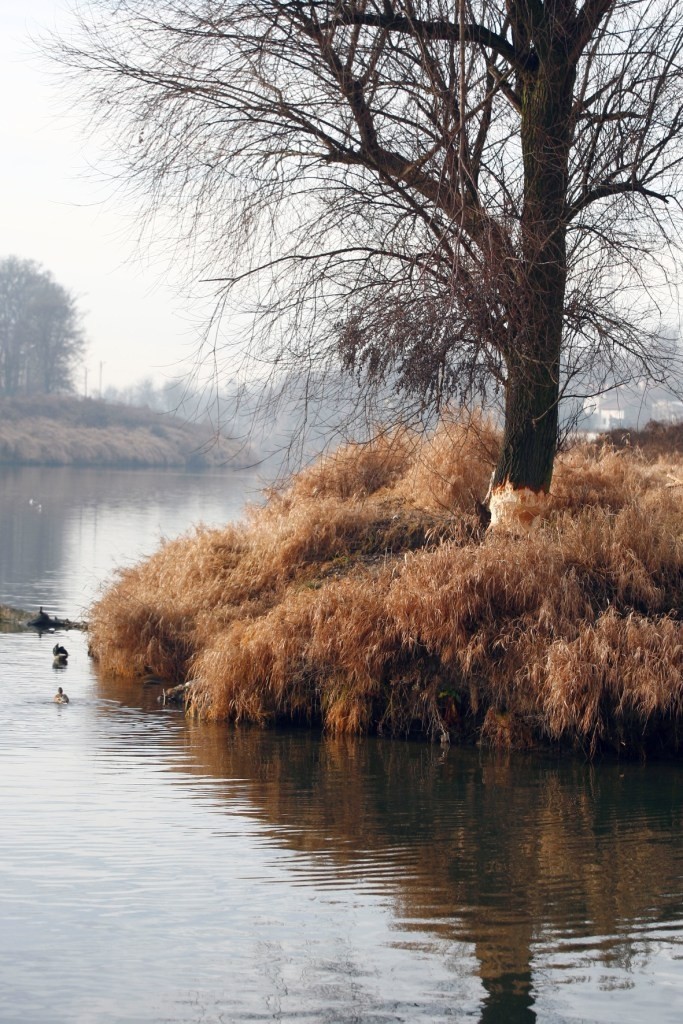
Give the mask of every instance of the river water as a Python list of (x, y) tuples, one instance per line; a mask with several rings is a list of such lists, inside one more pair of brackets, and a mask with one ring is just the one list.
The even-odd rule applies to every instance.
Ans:
[[(616, 764), (484, 755), (476, 751), (376, 740), (336, 741), (303, 732), (266, 732), (187, 722), (177, 710), (159, 707), (154, 691), (98, 675), (79, 632), (58, 635), (71, 653), (66, 670), (52, 669), (53, 637), (26, 633), (0, 633), (2, 707), (0, 719), (0, 1021), (15, 1024), (196, 1024), (200, 1022), (525, 1022), (677, 1022), (683, 1020), (683, 773), (680, 763)], [(0, 602), (79, 618), (117, 565), (128, 564), (199, 521), (214, 524), (236, 516), (258, 484), (249, 474), (216, 476), (58, 469), (0, 469)], [(58, 683), (70, 694), (68, 707), (51, 702)]]

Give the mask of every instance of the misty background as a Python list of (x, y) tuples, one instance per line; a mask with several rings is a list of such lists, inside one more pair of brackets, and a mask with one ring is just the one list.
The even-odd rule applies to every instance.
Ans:
[[(77, 395), (136, 405), (209, 423), (217, 433), (254, 444), (265, 455), (294, 446), (296, 456), (303, 456), (354, 433), (364, 418), (379, 419), (383, 404), (392, 405), (390, 390), (371, 411), (364, 407), (353, 380), (236, 380), (227, 370), (216, 380), (200, 353), (215, 305), (208, 286), (187, 278), (187, 267), (167, 241), (172, 225), (155, 223), (161, 243), (140, 236), (138, 209), (115, 188), (116, 169), (87, 124), (87, 117), (40, 49), (52, 32), (68, 36), (73, 17), (69, 0), (26, 0), (21, 4), (4, 4), (0, 10), (0, 86), (6, 99), (0, 111), (4, 156), (0, 169), (0, 257), (34, 261), (68, 291), (78, 310), (84, 344), (68, 390)], [(683, 419), (683, 403), (666, 387), (628, 386), (567, 407), (564, 416), (579, 429), (596, 432), (618, 427), (644, 427), (651, 420), (670, 422)], [(682, 381), (672, 381), (673, 391), (682, 391)], [(678, 336), (679, 324), (667, 328)], [(230, 334), (230, 323), (220, 329)]]

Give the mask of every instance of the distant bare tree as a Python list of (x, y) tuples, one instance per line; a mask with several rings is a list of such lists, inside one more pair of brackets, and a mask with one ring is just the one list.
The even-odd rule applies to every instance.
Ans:
[(43, 393), (73, 390), (73, 374), (83, 353), (85, 343), (74, 298), (34, 261), (8, 257), (0, 261), (0, 392), (9, 395)]
[(172, 211), (204, 275), (216, 280), (223, 310), (250, 308), (252, 331), (247, 353), (284, 371), (347, 366), (370, 388), (391, 387), (430, 410), (445, 402), (504, 394), (504, 438), (491, 489), (494, 520), (525, 504), (531, 519), (549, 488), (557, 445), (559, 400), (636, 377), (665, 379), (670, 352), (657, 341), (662, 309), (675, 283), (679, 241), (683, 113), (683, 3), (668, 0), (322, 0), (93, 0), (84, 9), (80, 42), (61, 42), (59, 58), (77, 71), (98, 118), (118, 147), (150, 215)]

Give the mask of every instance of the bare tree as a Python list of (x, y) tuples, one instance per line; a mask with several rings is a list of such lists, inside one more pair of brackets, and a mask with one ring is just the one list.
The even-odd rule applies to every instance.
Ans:
[(549, 488), (557, 445), (559, 400), (638, 376), (664, 380), (670, 353), (657, 342), (663, 309), (672, 301), (679, 241), (683, 113), (683, 4), (670, 0), (365, 0), (92, 0), (83, 17), (81, 41), (60, 43), (60, 59), (77, 70), (101, 123), (119, 148), (150, 215), (172, 210), (202, 274), (216, 281), (222, 310), (251, 310), (250, 355), (287, 371), (344, 365), (370, 388), (390, 387), (431, 410), (442, 403), (504, 394), (504, 437), (492, 485), (491, 514), (533, 517)]
[(8, 257), (0, 261), (0, 390), (7, 395), (43, 393), (73, 390), (72, 376), (84, 349), (84, 339), (74, 298), (34, 261)]

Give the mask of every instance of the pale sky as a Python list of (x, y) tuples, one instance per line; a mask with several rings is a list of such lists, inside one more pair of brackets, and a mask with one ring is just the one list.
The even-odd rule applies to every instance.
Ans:
[[(80, 134), (77, 113), (69, 112), (70, 102), (31, 39), (55, 28), (65, 30), (70, 21), (68, 0), (0, 0), (0, 239), (0, 258), (11, 255), (37, 261), (76, 297), (87, 337), (88, 393), (97, 393), (101, 370), (103, 386), (124, 386), (151, 375), (157, 383), (178, 376), (184, 365), (190, 365), (202, 319), (200, 310), (191, 311), (184, 297), (174, 289), (161, 267), (151, 265), (136, 243), (134, 211), (113, 200), (111, 187), (99, 179), (93, 166), (98, 156), (97, 146)], [(77, 382), (78, 390), (83, 391), (83, 380)]]

